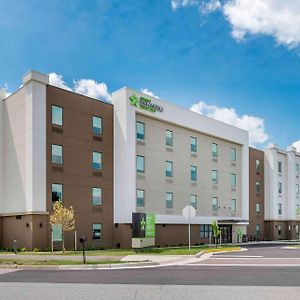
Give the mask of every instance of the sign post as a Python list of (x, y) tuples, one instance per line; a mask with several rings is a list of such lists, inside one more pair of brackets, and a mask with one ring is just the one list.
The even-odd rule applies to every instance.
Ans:
[(190, 206), (186, 206), (183, 210), (182, 213), (184, 218), (188, 220), (188, 234), (189, 246), (189, 250), (190, 252), (191, 236), (190, 227), (191, 219), (193, 219), (195, 217), (196, 213), (196, 211), (194, 207)]

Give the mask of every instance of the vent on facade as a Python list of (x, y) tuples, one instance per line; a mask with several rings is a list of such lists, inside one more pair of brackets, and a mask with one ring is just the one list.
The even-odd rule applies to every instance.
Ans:
[(102, 172), (100, 171), (94, 171), (93, 174), (95, 176), (102, 177)]
[(118, 228), (118, 223), (115, 223), (115, 228)]
[(31, 226), (30, 225), (27, 221), (26, 226), (27, 227)]
[(63, 133), (63, 128), (61, 127), (59, 127), (52, 125), (52, 131), (55, 132), (59, 133)]
[(41, 222), (40, 221), (39, 227), (42, 228), (43, 227), (43, 223)]
[(18, 220), (22, 219), (22, 216), (21, 215), (17, 215), (16, 218), (16, 220)]
[(94, 135), (93, 134), (93, 139), (97, 141), (103, 141), (103, 140), (102, 136)]

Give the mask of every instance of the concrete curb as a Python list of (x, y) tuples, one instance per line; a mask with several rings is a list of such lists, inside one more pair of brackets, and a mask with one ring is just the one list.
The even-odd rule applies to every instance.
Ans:
[(202, 255), (206, 254), (210, 254), (212, 255), (220, 253), (230, 253), (239, 252), (248, 251), (248, 249), (240, 247), (242, 248), (238, 250), (228, 250), (220, 251), (212, 252), (208, 252), (202, 251), (196, 254), (195, 256), (196, 258), (200, 258)]

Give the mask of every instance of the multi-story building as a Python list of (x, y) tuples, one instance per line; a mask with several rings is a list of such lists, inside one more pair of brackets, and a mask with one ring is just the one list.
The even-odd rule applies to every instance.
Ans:
[(210, 234), (210, 224), (216, 219), (221, 227), (223, 242), (236, 241), (238, 232), (245, 234), (249, 219), (249, 159), (248, 132), (174, 105), (127, 88), (123, 88), (113, 94), (114, 118), (114, 205), (115, 240), (120, 247), (130, 247), (132, 212), (156, 213), (156, 245), (161, 246), (187, 244), (188, 240), (187, 229), (187, 221), (182, 215), (183, 208), (187, 205), (192, 205), (196, 210), (196, 217), (192, 219), (191, 234), (191, 244), (208, 243)]
[(295, 147), (288, 147), (287, 151), (284, 151), (277, 148), (275, 144), (271, 144), (267, 150), (265, 150), (265, 207), (265, 229), (267, 238), (272, 240), (283, 239), (294, 239), (299, 237), (300, 215), (300, 201), (299, 192), (300, 180), (299, 175), (300, 153), (297, 153)]
[(264, 210), (264, 151), (252, 148), (249, 148), (249, 225), (247, 229), (247, 234), (250, 239), (265, 239)]
[[(113, 105), (94, 99), (74, 93), (49, 85), (49, 76), (35, 72), (29, 72), (23, 78), (23, 86), (5, 100), (3, 94), (0, 103), (0, 221), (1, 247), (13, 247), (13, 239), (17, 239), (17, 247), (35, 248), (49, 248), (51, 244), (51, 227), (49, 223), (49, 215), (52, 211), (54, 202), (61, 199), (66, 206), (74, 206), (77, 236), (86, 235), (88, 247), (113, 247), (113, 241)], [(66, 234), (66, 244), (68, 248), (74, 247), (74, 232)]]

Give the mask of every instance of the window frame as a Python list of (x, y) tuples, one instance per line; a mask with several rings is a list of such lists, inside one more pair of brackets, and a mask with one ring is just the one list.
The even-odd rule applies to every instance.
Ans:
[[(102, 238), (102, 232), (103, 228), (102, 223), (93, 223), (92, 226), (92, 239), (95, 240), (101, 240)], [(94, 228), (94, 225), (100, 225), (99, 227), (101, 228)], [(97, 231), (99, 231), (99, 236), (98, 236), (94, 233)]]
[[(102, 160), (102, 152), (97, 151), (93, 151), (92, 156), (92, 166), (93, 170), (97, 170), (98, 171), (103, 169)], [(95, 154), (99, 154), (100, 159), (100, 163), (94, 161), (94, 155), (97, 155)], [(99, 164), (99, 168), (95, 167), (95, 164)]]
[[(197, 143), (198, 145), (197, 141), (197, 137), (193, 136), (190, 136), (190, 149), (191, 153), (197, 153)], [(195, 144), (193, 144), (193, 141), (195, 141)]]
[[(63, 146), (58, 144), (51, 144), (51, 160), (52, 164), (58, 165), (62, 165), (63, 163)], [(56, 157), (60, 157), (60, 161), (59, 162), (55, 161), (54, 156), (55, 158), (55, 156), (53, 153), (54, 147), (59, 147), (61, 151), (61, 155), (59, 156), (56, 155), (57, 156)]]
[(191, 181), (196, 182), (198, 180), (197, 167), (198, 166), (192, 165), (190, 167), (190, 179)]
[[(212, 211), (217, 212), (218, 212), (219, 207), (218, 202), (219, 198), (217, 197), (212, 197), (211, 207)], [(214, 200), (216, 200), (216, 203), (214, 203)]]
[[(165, 195), (165, 199), (166, 209), (173, 209), (174, 205), (174, 197), (173, 192), (166, 192)], [(169, 194), (171, 197), (171, 199), (168, 199)], [(171, 203), (171, 205), (168, 205), (168, 203)]]
[[(141, 140), (144, 141), (145, 139), (145, 123), (141, 121), (136, 121), (136, 138), (137, 140)], [(139, 126), (137, 125), (142, 125), (143, 133), (139, 133)]]
[[(102, 117), (94, 115), (92, 117), (92, 131), (93, 135), (100, 136), (103, 134), (103, 126)], [(99, 119), (100, 121), (100, 127), (98, 127), (94, 126), (94, 121), (95, 119)], [(100, 130), (99, 131), (98, 133), (97, 130), (95, 132), (95, 128)]]
[[(190, 194), (190, 204), (193, 208), (194, 206), (194, 209), (197, 209), (198, 205), (198, 198), (196, 194)], [(193, 201), (194, 200), (196, 201)]]
[[(61, 201), (62, 203), (63, 199), (63, 184), (55, 182), (51, 184), (51, 193), (52, 195), (51, 202), (54, 203), (58, 201)], [(53, 192), (54, 194), (53, 187), (55, 186), (59, 186), (61, 187), (61, 191), (59, 193), (61, 194), (61, 198), (58, 198), (58, 200), (53, 200)], [(54, 192), (57, 193), (57, 191)]]
[[(165, 142), (166, 146), (171, 147), (173, 147), (173, 131), (169, 130), (166, 130), (165, 135)], [(168, 134), (169, 132), (171, 136), (169, 137), (168, 138)], [(170, 144), (169, 142), (170, 140)]]
[[(168, 178), (173, 178), (173, 162), (171, 161), (166, 161), (165, 164), (165, 176)], [(171, 166), (171, 170), (168, 170), (168, 166)]]
[[(136, 189), (136, 207), (139, 208), (144, 208), (145, 206), (145, 190), (143, 189)], [(139, 192), (142, 192), (143, 196), (143, 198), (138, 197), (140, 196), (138, 196)], [(139, 205), (140, 198), (141, 200), (142, 198), (142, 205)]]
[[(102, 188), (98, 187), (92, 187), (92, 202), (93, 206), (101, 206), (103, 205), (102, 194)], [(95, 203), (95, 197), (98, 197), (94, 195), (94, 191), (98, 190), (100, 191), (100, 199), (99, 203)]]
[[(63, 112), (64, 108), (63, 107), (55, 104), (52, 104), (51, 107), (51, 124), (55, 126), (60, 126), (62, 127), (64, 123), (64, 116), (63, 118), (64, 114)], [(53, 110), (55, 108), (57, 108), (61, 110), (61, 122), (59, 123), (55, 123), (54, 120), (53, 115), (54, 117)]]
[[(140, 173), (144, 174), (145, 172), (145, 156), (141, 155), (137, 155), (136, 158), (136, 172), (139, 173)], [(142, 163), (142, 169), (140, 169), (138, 168), (139, 164), (139, 159), (141, 159), (140, 163), (141, 161)]]

